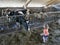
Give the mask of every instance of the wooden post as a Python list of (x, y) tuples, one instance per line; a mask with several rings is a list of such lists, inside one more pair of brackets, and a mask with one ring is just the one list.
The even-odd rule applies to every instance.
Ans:
[(2, 17), (3, 15), (3, 8), (2, 10)]
[(27, 0), (25, 4), (24, 5), (24, 9), (27, 9), (28, 4), (33, 0)]

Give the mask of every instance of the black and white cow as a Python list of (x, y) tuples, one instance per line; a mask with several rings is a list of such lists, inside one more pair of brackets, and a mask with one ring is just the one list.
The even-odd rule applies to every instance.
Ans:
[[(24, 16), (20, 16), (16, 18), (16, 22), (19, 22), (21, 26), (22, 24), (24, 26), (27, 31), (28, 29), (28, 23), (27, 25), (26, 20)], [(7, 15), (9, 16), (20, 15), (25, 15), (27, 10), (25, 9), (21, 9), (23, 10), (12, 11)]]

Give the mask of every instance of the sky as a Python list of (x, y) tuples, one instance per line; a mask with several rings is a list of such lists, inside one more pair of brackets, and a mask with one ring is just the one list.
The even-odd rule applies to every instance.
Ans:
[[(0, 0), (0, 7), (23, 7), (24, 3), (25, 5), (26, 0)], [(33, 0), (29, 3), (28, 7), (41, 7), (46, 5), (46, 2), (50, 1), (48, 0)]]
[[(21, 7), (25, 4), (26, 0), (0, 0), (0, 7)], [(39, 0), (33, 0), (35, 1), (31, 0), (33, 1), (27, 6), (30, 7), (40, 7), (45, 6), (41, 4), (40, 5)], [(37, 1), (38, 1), (38, 2), (37, 3)]]

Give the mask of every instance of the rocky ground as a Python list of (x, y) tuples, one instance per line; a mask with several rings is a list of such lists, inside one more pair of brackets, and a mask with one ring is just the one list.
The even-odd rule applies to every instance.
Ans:
[(50, 34), (49, 39), (47, 44), (44, 44), (42, 41), (42, 36), (39, 35), (42, 33), (42, 28), (31, 31), (25, 31), (25, 29), (23, 28), (24, 29), (19, 32), (17, 31), (11, 34), (8, 34), (0, 37), (0, 45), (60, 45), (60, 25), (57, 23), (53, 22), (49, 24), (50, 28), (49, 30)]
[[(42, 36), (40, 35), (42, 33), (43, 28), (37, 28), (37, 29), (34, 29), (30, 31), (26, 31), (22, 25), (22, 30), (19, 31), (17, 30), (15, 32), (8, 34), (2, 36), (0, 35), (0, 45), (60, 45), (60, 24), (59, 23), (60, 23), (60, 21), (58, 21), (59, 23), (56, 22), (51, 22), (51, 23), (49, 23), (49, 27), (50, 27), (49, 32), (50, 33), (49, 38), (47, 44), (45, 44), (42, 42)], [(35, 18), (33, 19), (34, 20)], [(52, 18), (51, 18), (52, 21)], [(38, 22), (38, 19), (37, 22)], [(0, 33), (2, 33), (0, 32)], [(33, 16), (34, 17), (34, 16)], [(50, 16), (49, 17), (50, 17)], [(48, 20), (48, 19), (47, 19)]]

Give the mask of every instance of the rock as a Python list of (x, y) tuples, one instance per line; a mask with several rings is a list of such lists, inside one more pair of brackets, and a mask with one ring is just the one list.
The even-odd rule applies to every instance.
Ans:
[(60, 35), (60, 30), (54, 30), (54, 35)]
[(60, 19), (57, 21), (60, 26)]

